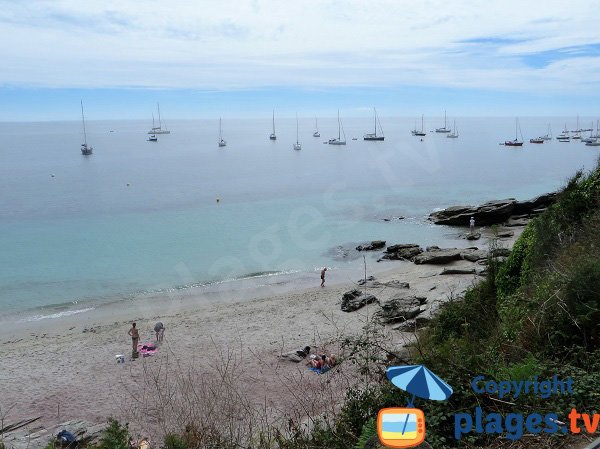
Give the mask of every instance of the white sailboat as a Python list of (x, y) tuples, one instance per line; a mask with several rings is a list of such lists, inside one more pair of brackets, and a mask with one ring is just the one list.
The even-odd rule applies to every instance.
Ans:
[(548, 141), (552, 139), (552, 135), (551, 128), (550, 124), (548, 124), (548, 130), (546, 135), (540, 137), (540, 139), (545, 140), (543, 141)]
[(339, 114), (339, 109), (338, 112), (338, 138), (329, 139), (327, 144), (336, 145), (346, 145), (346, 141), (345, 132), (342, 134), (344, 134), (344, 138), (342, 141), (341, 136), (341, 132), (343, 132), (343, 129), (341, 125)]
[(274, 113), (274, 109), (273, 111), (273, 115), (272, 122), (273, 132), (270, 134), (269, 139), (272, 140), (276, 140), (277, 138), (275, 132), (275, 128)]
[(416, 129), (416, 123), (415, 125), (415, 129), (411, 131), (412, 135), (415, 136), (426, 136), (426, 134), (424, 131), (424, 115), (422, 115), (422, 124), (421, 129), (420, 131)]
[[(372, 133), (368, 133), (363, 136), (364, 141), (384, 141), (384, 137), (382, 129), (377, 116), (376, 110), (374, 107), (374, 132)], [(378, 137), (377, 133), (377, 130), (378, 124), (381, 133)]]
[(320, 133), (318, 129), (318, 124), (316, 116), (315, 119), (315, 132), (313, 133), (313, 137), (320, 137)]
[(579, 116), (577, 116), (577, 123), (576, 130), (572, 132), (574, 132), (574, 133), (571, 137), (571, 139), (581, 139), (581, 131), (582, 131), (579, 124)]
[(92, 146), (88, 146), (87, 141), (87, 137), (85, 125), (85, 120), (83, 106), (82, 99), (81, 101), (82, 123), (83, 127), (84, 139), (84, 143), (81, 144), (81, 151), (82, 155), (91, 155), (93, 152), (93, 148)]
[(440, 128), (436, 128), (436, 133), (450, 133), (451, 131), (451, 130), (447, 128), (447, 122), (446, 113), (446, 109), (444, 112), (444, 127)]
[(589, 137), (585, 138), (582, 138), (581, 141), (585, 143), (590, 143), (595, 141), (596, 139), (593, 135), (593, 121), (591, 124), (590, 130), (589, 128), (590, 133)]
[(456, 128), (456, 123), (454, 119), (454, 130), (445, 136), (448, 138), (458, 138), (459, 136), (459, 135)]
[(569, 133), (565, 123), (565, 125), (564, 129), (560, 135), (558, 135), (556, 139), (561, 142), (570, 142), (570, 138)]
[(293, 149), (296, 150), (301, 150), (301, 143), (300, 145), (299, 140), (298, 133), (299, 135), (298, 126), (298, 116), (296, 112), (297, 135), (296, 143), (294, 144), (293, 145)]
[(222, 133), (221, 120), (221, 116), (219, 119), (219, 137), (218, 146), (220, 147), (224, 147), (228, 144), (226, 142), (222, 137)]
[(149, 134), (170, 134), (170, 130), (166, 129), (166, 124), (163, 130), (159, 103), (157, 103), (158, 115), (159, 121), (158, 126), (155, 126), (154, 119), (154, 115), (153, 118), (153, 125), (152, 129), (147, 132)]

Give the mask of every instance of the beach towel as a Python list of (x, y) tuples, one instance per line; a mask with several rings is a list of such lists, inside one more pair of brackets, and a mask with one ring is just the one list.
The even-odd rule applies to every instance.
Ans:
[(147, 343), (143, 344), (138, 344), (138, 352), (144, 357), (152, 356), (155, 355), (158, 350), (158, 348), (152, 344), (150, 343)]
[(317, 374), (323, 374), (325, 373), (331, 369), (331, 368), (327, 366), (323, 368), (310, 367), (309, 370), (316, 373)]

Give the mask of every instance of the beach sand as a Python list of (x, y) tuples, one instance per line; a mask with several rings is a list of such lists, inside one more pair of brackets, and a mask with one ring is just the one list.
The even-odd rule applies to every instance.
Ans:
[[(339, 340), (341, 336), (358, 334), (379, 306), (372, 304), (352, 313), (340, 311), (340, 301), (343, 293), (353, 288), (361, 288), (351, 281), (319, 288), (320, 279), (316, 272), (313, 288), (240, 301), (236, 292), (204, 298), (192, 289), (165, 297), (113, 303), (81, 314), (29, 323), (18, 323), (0, 330), (0, 359), (2, 363), (0, 374), (0, 404), (6, 423), (41, 416), (32, 428), (51, 427), (66, 421), (76, 419), (92, 423), (104, 422), (109, 415), (129, 423), (133, 431), (149, 431), (147, 426), (160, 425), (156, 411), (166, 404), (166, 398), (158, 399), (151, 386), (153, 374), (165, 375), (169, 372), (187, 373), (193, 368), (194, 375), (214, 375), (228, 360), (239, 375), (236, 382), (253, 401), (266, 404), (285, 416), (300, 415), (306, 407), (296, 393), (308, 385), (317, 388), (320, 382), (338, 381), (339, 397), (327, 399), (327, 405), (341, 402), (350, 376), (317, 375), (308, 371), (305, 364), (279, 360), (280, 354), (310, 345), (322, 352), (340, 353)], [(377, 280), (383, 283), (394, 280), (410, 283), (410, 293), (426, 296), (428, 309), (423, 315), (431, 313), (450, 297), (460, 296), (464, 290), (482, 278), (474, 275), (439, 275), (445, 266), (474, 267), (473, 262), (457, 261), (444, 265), (416, 265), (410, 262), (385, 262), (386, 271), (376, 274)], [(165, 337), (157, 355), (131, 360), (131, 341), (127, 334), (132, 321), (137, 322), (142, 343), (154, 341), (153, 325), (160, 320), (166, 327)], [(389, 343), (400, 346), (412, 340), (412, 334), (393, 330), (387, 326)], [(385, 287), (367, 289), (382, 302), (399, 292), (396, 288)], [(517, 227), (514, 238), (502, 240), (504, 246), (510, 247), (522, 229)], [(125, 354), (125, 364), (116, 364), (116, 354)], [(342, 363), (338, 370), (351, 373), (353, 368)], [(355, 281), (364, 277), (364, 271), (356, 269)], [(485, 238), (475, 244), (485, 249)]]

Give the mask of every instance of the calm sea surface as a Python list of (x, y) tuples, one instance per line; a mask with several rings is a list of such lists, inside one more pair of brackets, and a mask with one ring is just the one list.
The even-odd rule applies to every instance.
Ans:
[[(577, 169), (593, 167), (600, 149), (579, 143), (561, 143), (555, 140), (539, 145), (526, 143), (520, 150), (498, 145), (515, 136), (514, 118), (457, 118), (458, 140), (430, 132), (422, 139), (410, 135), (416, 120), (381, 117), (386, 142), (364, 142), (361, 135), (371, 131), (372, 119), (342, 119), (348, 144), (344, 147), (326, 145), (322, 142), (337, 135), (337, 118), (319, 118), (320, 138), (313, 138), (314, 118), (301, 118), (298, 126), (302, 151), (293, 151), (297, 128), (293, 119), (277, 119), (277, 142), (269, 141), (270, 117), (260, 120), (223, 120), (223, 132), (228, 147), (217, 148), (218, 121), (168, 121), (172, 135), (159, 135), (157, 143), (147, 142), (148, 121), (89, 121), (88, 140), (94, 147), (94, 155), (84, 158), (78, 149), (83, 139), (80, 122), (30, 123), (0, 123), (0, 314), (36, 317), (52, 316), (56, 310), (90, 307), (101, 302), (132, 298), (148, 293), (226, 284), (235, 290), (237, 278), (284, 279), (295, 276), (308, 277), (325, 265), (342, 272), (347, 265), (360, 262), (340, 259), (337, 247), (373, 239), (384, 239), (391, 243), (465, 245), (455, 237), (458, 230), (429, 224), (425, 219), (430, 211), (456, 204), (472, 204), (505, 197), (528, 198), (560, 187)], [(549, 122), (555, 135), (573, 118), (525, 118), (520, 121), (525, 140), (545, 133)], [(430, 119), (424, 124), (427, 131), (443, 125), (443, 118)], [(580, 118), (582, 124), (596, 119)], [(405, 220), (382, 220), (402, 216)]]

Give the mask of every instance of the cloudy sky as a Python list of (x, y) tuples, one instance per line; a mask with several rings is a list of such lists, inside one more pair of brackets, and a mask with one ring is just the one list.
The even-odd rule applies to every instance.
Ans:
[(374, 104), (388, 114), (411, 116), (447, 108), (464, 115), (597, 115), (600, 96), (600, 42), (598, 1), (567, 1), (384, 0), (224, 0), (208, 1), (100, 0), (0, 0), (0, 106), (0, 120), (68, 119), (81, 97), (94, 117), (146, 118), (150, 105), (159, 100), (172, 118), (207, 117), (219, 113), (246, 116), (277, 108), (284, 114), (297, 110), (308, 114), (334, 112), (339, 106), (355, 113)]

